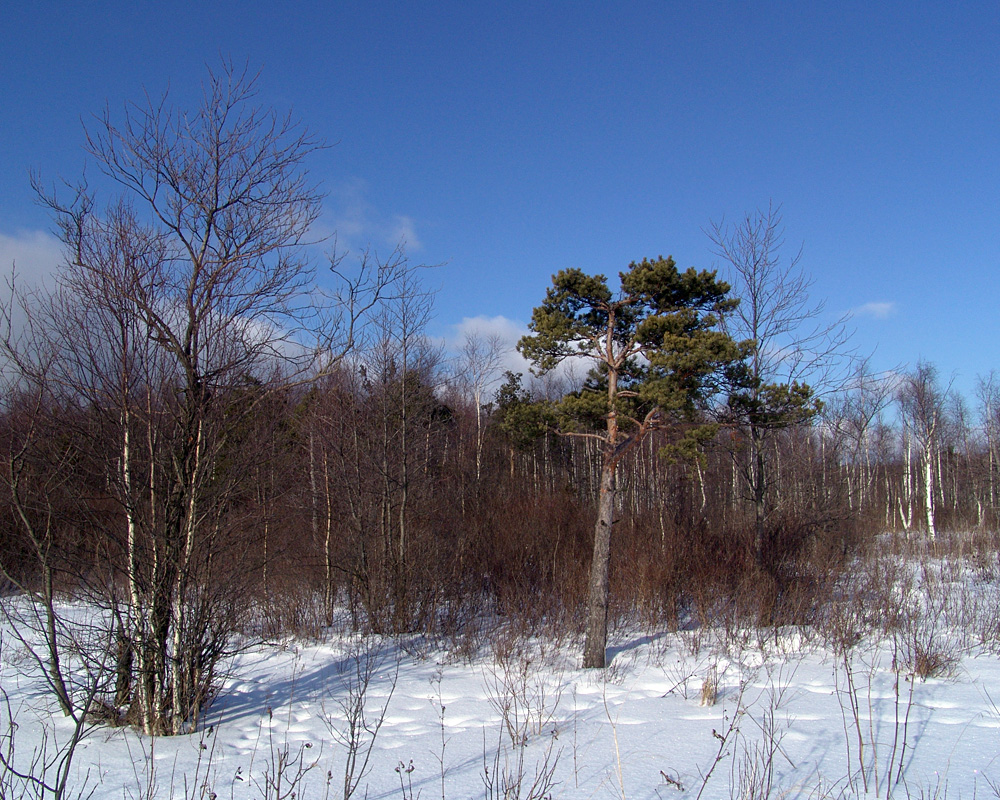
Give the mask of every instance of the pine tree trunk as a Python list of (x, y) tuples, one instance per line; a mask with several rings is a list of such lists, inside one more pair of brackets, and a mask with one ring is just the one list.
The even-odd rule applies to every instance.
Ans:
[(606, 653), (609, 586), (610, 546), (616, 488), (615, 465), (607, 462), (602, 466), (598, 514), (595, 530), (593, 558), (591, 568), (588, 603), (588, 619), (583, 661), (583, 668), (603, 668), (606, 663)]

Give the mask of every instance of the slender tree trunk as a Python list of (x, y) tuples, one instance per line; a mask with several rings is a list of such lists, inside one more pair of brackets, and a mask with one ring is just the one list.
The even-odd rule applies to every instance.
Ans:
[(930, 443), (925, 447), (924, 458), (924, 471), (926, 519), (929, 538), (933, 541), (936, 537), (935, 518), (935, 495), (933, 461), (933, 455), (930, 448)]
[(183, 540), (171, 596), (172, 659), (173, 663), (170, 704), (171, 708), (170, 726), (173, 735), (182, 734), (188, 722), (193, 726), (198, 722), (193, 716), (195, 712), (195, 699), (193, 695), (198, 689), (193, 685), (190, 660), (192, 656), (190, 647), (185, 647), (184, 638), (186, 631), (187, 591), (193, 577), (191, 573), (191, 561), (194, 551), (197, 529), (198, 489), (202, 466), (203, 429), (201, 420), (196, 420), (193, 426), (194, 432), (192, 445), (193, 457), (189, 474), (184, 476), (187, 482), (185, 502), (186, 506), (183, 518)]
[(766, 467), (763, 436), (757, 429), (751, 428), (750, 432), (751, 452), (751, 475), (752, 493), (754, 508), (754, 556), (758, 565), (763, 565), (764, 559), (766, 508)]
[(399, 633), (407, 632), (409, 628), (407, 548), (407, 512), (409, 483), (408, 418), (407, 366), (408, 362), (407, 352), (404, 341), (402, 360), (403, 367), (401, 388), (400, 417), (399, 494), (399, 503), (397, 519), (398, 531), (396, 561), (396, 573), (394, 577), (394, 632)]
[(481, 478), (481, 471), (483, 447), (483, 434), (482, 415), (481, 394), (478, 388), (474, 394), (474, 398), (476, 406), (476, 480), (478, 485)]
[(44, 607), (46, 620), (45, 627), (46, 644), (48, 651), (48, 666), (49, 680), (55, 691), (61, 711), (66, 716), (72, 715), (75, 707), (68, 687), (64, 679), (63, 670), (60, 659), (60, 651), (58, 639), (58, 621), (55, 609), (55, 594), (53, 578), (53, 571), (47, 562), (43, 565), (44, 575), (43, 579)]
[(903, 495), (900, 499), (900, 517), (906, 532), (910, 531), (913, 519), (913, 487), (912, 464), (912, 452), (910, 438), (907, 435), (905, 443), (905, 451), (904, 472), (902, 484), (902, 491)]
[[(129, 591), (129, 617), (131, 621), (131, 631), (127, 634), (130, 641), (122, 644), (130, 649), (135, 659), (135, 668), (138, 679), (135, 691), (131, 690), (131, 668), (127, 676), (120, 671), (115, 699), (123, 703), (130, 695), (138, 714), (138, 723), (146, 734), (152, 734), (152, 699), (148, 693), (149, 684), (146, 652), (148, 645), (148, 630), (146, 608), (142, 592), (137, 538), (138, 534), (134, 510), (135, 497), (132, 482), (132, 454), (130, 430), (131, 423), (127, 408), (122, 415), (122, 476), (127, 534), (127, 563)], [(154, 466), (150, 463), (151, 473)]]
[[(707, 498), (704, 475), (700, 460), (695, 459), (695, 462), (698, 480), (698, 484), (700, 492), (700, 512), (704, 514), (707, 504)], [(662, 503), (659, 503), (660, 507), (662, 508)]]
[(325, 520), (323, 545), (324, 551), (324, 608), (327, 624), (332, 624), (334, 608), (333, 573), (333, 562), (331, 550), (332, 534), (332, 519), (333, 515), (329, 468), (327, 451), (324, 446), (323, 455), (324, 489), (325, 503)]
[(316, 473), (314, 433), (313, 429), (315, 422), (311, 420), (308, 441), (309, 469), (310, 495), (311, 529), (314, 542), (318, 542), (319, 536), (319, 522), (318, 493)]
[(988, 503), (990, 507), (996, 507), (996, 501), (995, 477), (996, 471), (996, 452), (992, 425), (987, 427), (988, 435), (989, 463), (989, 496)]

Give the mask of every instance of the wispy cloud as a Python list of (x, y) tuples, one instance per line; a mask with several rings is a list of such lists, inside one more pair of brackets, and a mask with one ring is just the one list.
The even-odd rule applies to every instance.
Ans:
[(405, 215), (397, 215), (394, 219), (394, 223), (392, 231), (392, 240), (405, 245), (408, 250), (417, 250), (421, 249), (422, 245), (417, 235), (413, 218)]
[(870, 317), (878, 319), (884, 319), (889, 317), (895, 313), (896, 307), (895, 302), (869, 302), (851, 310), (851, 316), (856, 317)]
[(16, 272), (18, 282), (36, 286), (45, 284), (55, 272), (63, 259), (61, 244), (55, 237), (43, 231), (21, 230), (12, 235), (0, 233), (0, 273), (8, 275), (12, 269)]
[(327, 200), (327, 211), (313, 229), (317, 238), (328, 239), (336, 237), (339, 249), (358, 251), (370, 246), (378, 248), (404, 246), (408, 252), (418, 251), (423, 246), (417, 232), (417, 221), (410, 215), (388, 214), (377, 208), (368, 198), (368, 184), (360, 178), (339, 184), (330, 194)]

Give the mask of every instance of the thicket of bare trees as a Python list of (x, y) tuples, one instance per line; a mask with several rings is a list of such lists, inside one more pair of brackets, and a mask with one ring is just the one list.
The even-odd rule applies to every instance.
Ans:
[[(167, 98), (126, 107), (119, 121), (108, 111), (88, 136), (88, 150), (98, 168), (121, 192), (104, 210), (84, 184), (74, 188), (68, 200), (38, 187), (40, 199), (53, 211), (67, 257), (54, 292), (41, 296), (14, 293), (6, 320), (24, 319), (2, 342), (13, 403), (27, 397), (30, 437), (9, 451), (10, 494), (37, 559), (49, 608), (57, 574), (50, 556), (54, 516), (38, 486), (27, 487), (25, 464), (42, 459), (41, 471), (77, 478), (61, 521), (81, 552), (63, 562), (75, 573), (71, 584), (99, 605), (112, 629), (114, 697), (104, 703), (149, 733), (178, 733), (197, 722), (202, 705), (211, 699), (218, 665), (240, 620), (249, 576), (266, 567), (267, 555), (248, 534), (245, 508), (252, 497), (265, 510), (273, 492), (259, 466), (276, 456), (281, 435), (263, 414), (288, 387), (328, 372), (351, 348), (357, 318), (397, 276), (398, 262), (382, 265), (345, 286), (332, 304), (317, 292), (303, 248), (319, 210), (319, 196), (307, 180), (304, 162), (317, 144), (288, 120), (253, 105), (254, 78), (230, 67), (208, 77), (201, 107), (191, 114), (171, 107)], [(32, 441), (42, 427), (58, 428), (64, 440), (54, 454), (50, 444)], [(28, 508), (33, 490), (43, 518)], [(72, 709), (73, 697), (60, 696), (65, 711)]]
[[(13, 292), (5, 310), (0, 428), (0, 577), (30, 602), (27, 618), (46, 644), (35, 651), (66, 714), (102, 713), (156, 734), (189, 731), (213, 695), (237, 636), (316, 632), (344, 611), (356, 627), (397, 635), (424, 634), (471, 653), (499, 623), (580, 635), (595, 579), (601, 586), (598, 626), (700, 624), (748, 619), (768, 625), (807, 621), (821, 613), (823, 592), (864, 543), (886, 530), (933, 537), (952, 528), (995, 527), (1000, 519), (1000, 394), (995, 376), (984, 377), (971, 407), (927, 363), (898, 375), (873, 375), (863, 363), (819, 398), (797, 363), (776, 361), (767, 330), (793, 336), (818, 313), (804, 298), (807, 286), (774, 260), (776, 216), (751, 217), (734, 232), (716, 228), (716, 242), (743, 280), (743, 325), (727, 329), (744, 343), (744, 360), (709, 392), (693, 384), (673, 394), (683, 349), (659, 354), (653, 338), (671, 326), (655, 286), (635, 286), (638, 306), (621, 306), (627, 326), (588, 317), (595, 343), (620, 334), (599, 372), (566, 403), (519, 375), (498, 376), (499, 343), (470, 339), (455, 364), (425, 335), (432, 299), (399, 251), (383, 262), (367, 253), (337, 294), (319, 293), (304, 248), (319, 200), (302, 167), (315, 142), (286, 120), (254, 107), (251, 76), (225, 69), (209, 79), (203, 108), (186, 116), (157, 101), (105, 117), (88, 141), (96, 163), (122, 194), (102, 208), (84, 185), (65, 197), (42, 191), (62, 234), (68, 258), (54, 292)], [(65, 598), (84, 598), (95, 611), (84, 625), (60, 613)], [(706, 280), (705, 312), (728, 310), (724, 286)], [(615, 540), (598, 554), (608, 562), (593, 571), (595, 517)], [(836, 349), (829, 330), (809, 328), (797, 341)], [(700, 356), (714, 376), (733, 354)], [(603, 662), (603, 632), (598, 630), (592, 663)], [(555, 327), (550, 344), (575, 348)], [(575, 407), (577, 428), (556, 424)]]

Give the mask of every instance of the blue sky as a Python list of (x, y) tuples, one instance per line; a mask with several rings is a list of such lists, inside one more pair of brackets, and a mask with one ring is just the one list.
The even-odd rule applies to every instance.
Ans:
[(709, 2), (575, 3), (362, 2), (64, 3), (6, 3), (0, 18), (6, 41), (0, 52), (0, 259), (36, 271), (55, 258), (45, 212), (34, 204), (27, 174), (36, 169), (47, 181), (78, 177), (84, 167), (82, 123), (105, 107), (169, 88), (181, 106), (196, 96), (207, 65), (217, 66), (222, 55), (261, 69), (261, 102), (293, 113), (333, 146), (313, 158), (312, 174), (328, 193), (322, 225), (355, 249), (368, 242), (385, 251), (404, 235), (413, 261), (442, 265), (427, 277), (439, 290), (432, 333), (449, 336), (465, 318), (503, 318), (508, 328), (525, 324), (555, 271), (569, 266), (612, 275), (633, 259), (671, 253), (681, 266), (715, 267), (705, 229), (712, 220), (732, 219), (772, 201), (782, 204), (789, 247), (803, 245), (802, 263), (831, 317), (854, 311), (855, 341), (882, 369), (924, 358), (970, 395), (976, 376), (1000, 367), (1000, 320), (996, 308), (1000, 271), (1000, 3)]

